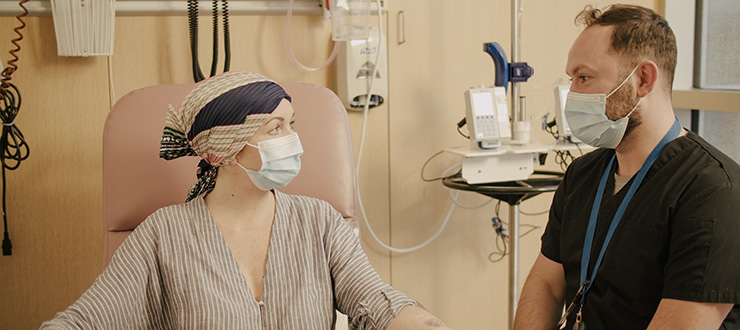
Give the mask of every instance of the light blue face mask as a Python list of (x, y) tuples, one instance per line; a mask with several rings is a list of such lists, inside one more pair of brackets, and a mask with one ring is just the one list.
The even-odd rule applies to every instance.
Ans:
[(259, 149), (262, 164), (259, 171), (255, 171), (247, 169), (235, 160), (236, 164), (244, 170), (248, 175), (257, 188), (266, 191), (285, 186), (298, 175), (301, 167), (300, 155), (304, 152), (297, 133), (293, 133), (282, 137), (259, 142), (256, 146), (248, 143), (246, 144), (250, 146)]
[(574, 136), (583, 142), (594, 147), (609, 148), (616, 148), (621, 141), (625, 133), (630, 115), (633, 113), (642, 100), (642, 97), (633, 108), (626, 116), (615, 121), (610, 120), (605, 114), (606, 108), (606, 99), (622, 87), (637, 69), (639, 64), (623, 81), (620, 85), (607, 95), (605, 94), (585, 94), (570, 92), (568, 94), (564, 112), (568, 124)]

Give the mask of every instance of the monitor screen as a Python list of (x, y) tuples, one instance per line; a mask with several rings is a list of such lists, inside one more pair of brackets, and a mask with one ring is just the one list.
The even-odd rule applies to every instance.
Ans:
[(492, 94), (488, 92), (476, 92), (472, 94), (473, 108), (475, 116), (490, 116), (494, 115), (493, 98)]

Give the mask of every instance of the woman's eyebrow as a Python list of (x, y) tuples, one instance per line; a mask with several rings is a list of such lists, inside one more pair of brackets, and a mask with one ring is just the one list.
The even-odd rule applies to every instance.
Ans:
[(275, 117), (268, 119), (266, 123), (268, 123), (268, 124), (276, 120), (283, 121), (285, 121), (285, 119), (281, 117)]

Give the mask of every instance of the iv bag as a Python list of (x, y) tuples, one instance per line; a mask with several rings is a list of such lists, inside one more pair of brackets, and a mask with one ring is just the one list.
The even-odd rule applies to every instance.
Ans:
[(332, 0), (330, 8), (331, 12), (332, 28), (332, 39), (336, 41), (363, 40), (368, 38), (369, 28), (370, 0)]

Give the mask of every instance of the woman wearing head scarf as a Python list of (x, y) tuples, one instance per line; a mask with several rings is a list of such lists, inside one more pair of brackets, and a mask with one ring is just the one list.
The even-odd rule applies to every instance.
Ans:
[(111, 263), (79, 300), (51, 321), (44, 323), (41, 329), (334, 329), (335, 309), (348, 314), (351, 329), (441, 329), (447, 327), (406, 296), (383, 282), (369, 263), (356, 236), (341, 215), (326, 202), (308, 197), (283, 194), (274, 189), (288, 184), (299, 173), (302, 148), (298, 135), (293, 129), (294, 114), (289, 97), (278, 84), (259, 74), (242, 72), (230, 72), (202, 81), (189, 93), (178, 109), (169, 108), (159, 156), (166, 159), (197, 155), (202, 159), (198, 167), (198, 181), (190, 190), (186, 203), (162, 208), (151, 215), (131, 234), (114, 255)]

